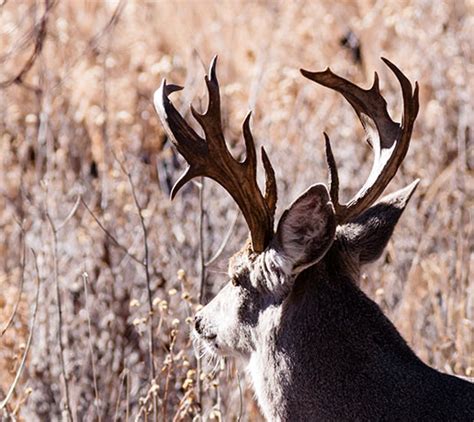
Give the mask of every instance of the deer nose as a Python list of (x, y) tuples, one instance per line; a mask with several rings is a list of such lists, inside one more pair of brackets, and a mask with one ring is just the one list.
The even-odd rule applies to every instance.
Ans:
[(200, 334), (202, 334), (202, 317), (198, 315), (195, 316), (195, 321), (194, 326), (196, 331)]

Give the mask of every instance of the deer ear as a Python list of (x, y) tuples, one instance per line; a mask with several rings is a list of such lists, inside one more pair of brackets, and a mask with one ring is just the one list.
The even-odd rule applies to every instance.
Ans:
[(336, 228), (336, 221), (334, 211), (326, 186), (322, 184), (316, 184), (311, 187), (292, 203), (288, 209), (284, 212), (279, 222), (276, 237), (277, 247), (285, 260), (289, 261), (292, 273), (296, 274), (317, 262), (323, 257), (333, 242)]
[(394, 228), (419, 182), (418, 179), (406, 187), (382, 198), (379, 202), (368, 209), (353, 221), (338, 228), (337, 239), (341, 239), (348, 250), (352, 255), (358, 257), (360, 265), (369, 263), (374, 261), (380, 257), (393, 232)]

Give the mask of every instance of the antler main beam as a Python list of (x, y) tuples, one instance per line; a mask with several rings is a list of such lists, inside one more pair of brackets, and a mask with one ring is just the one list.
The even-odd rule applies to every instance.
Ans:
[(164, 79), (160, 87), (154, 94), (154, 104), (163, 125), (172, 143), (190, 165), (173, 187), (171, 197), (173, 198), (182, 186), (193, 178), (200, 176), (206, 176), (216, 181), (226, 189), (239, 206), (249, 227), (253, 251), (262, 252), (268, 244), (273, 234), (273, 227), (277, 196), (277, 189), (274, 170), (262, 146), (262, 160), (266, 175), (266, 185), (265, 192), (263, 196), (257, 184), (257, 162), (255, 146), (250, 127), (250, 112), (243, 123), (243, 132), (246, 148), (246, 159), (242, 162), (236, 161), (229, 152), (223, 133), (221, 118), (219, 86), (216, 75), (216, 56), (211, 62), (209, 73), (205, 78), (209, 99), (207, 111), (203, 114), (198, 113), (191, 105), (191, 113), (204, 131), (204, 139), (193, 130), (175, 108), (168, 97), (171, 93), (183, 89), (176, 85), (168, 85)]
[(330, 176), (330, 195), (335, 208), (338, 223), (341, 224), (354, 218), (376, 201), (396, 173), (407, 152), (415, 120), (419, 109), (418, 94), (418, 86), (417, 82), (413, 92), (411, 83), (397, 67), (387, 59), (381, 58), (384, 62), (396, 76), (401, 86), (403, 98), (403, 115), (401, 124), (394, 122), (390, 117), (387, 111), (387, 103), (380, 93), (377, 72), (375, 76), (373, 85), (368, 91), (361, 88), (345, 79), (334, 74), (329, 68), (322, 72), (310, 72), (302, 69), (301, 73), (306, 77), (322, 85), (337, 91), (351, 104), (358, 116), (366, 132), (374, 153), (374, 162), (369, 177), (358, 193), (346, 204), (339, 204), (339, 186), (337, 169), (328, 137), (325, 133), (326, 145), (326, 153)]

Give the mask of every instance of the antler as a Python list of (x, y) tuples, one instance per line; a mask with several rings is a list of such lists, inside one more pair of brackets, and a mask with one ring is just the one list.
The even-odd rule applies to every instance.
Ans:
[(222, 128), (221, 119), (219, 86), (216, 76), (216, 56), (210, 64), (209, 74), (205, 78), (209, 96), (208, 110), (203, 114), (198, 113), (191, 105), (192, 114), (204, 131), (205, 139), (201, 137), (190, 127), (168, 99), (169, 94), (183, 88), (175, 85), (167, 85), (165, 79), (154, 95), (154, 104), (167, 133), (173, 144), (189, 165), (187, 169), (174, 186), (171, 193), (172, 199), (185, 183), (198, 176), (206, 176), (212, 178), (226, 189), (237, 203), (242, 212), (250, 230), (252, 247), (255, 252), (262, 252), (269, 242), (273, 234), (273, 227), (277, 196), (277, 189), (274, 170), (262, 146), (262, 159), (266, 175), (266, 183), (265, 196), (261, 192), (256, 181), (257, 162), (255, 146), (250, 127), (250, 112), (243, 123), (243, 132), (246, 148), (246, 157), (243, 162), (239, 162), (234, 159), (227, 148)]
[(355, 110), (368, 136), (369, 143), (372, 147), (374, 154), (374, 160), (372, 168), (367, 180), (358, 193), (345, 205), (339, 203), (339, 185), (337, 169), (328, 136), (324, 133), (326, 144), (326, 154), (329, 170), (330, 196), (335, 208), (338, 223), (341, 224), (350, 220), (357, 216), (376, 201), (396, 173), (404, 158), (408, 149), (413, 127), (419, 108), (417, 82), (413, 93), (411, 83), (395, 65), (383, 57), (382, 59), (393, 72), (401, 85), (403, 98), (403, 116), (401, 124), (394, 122), (390, 117), (387, 111), (387, 103), (380, 93), (377, 73), (375, 73), (373, 86), (369, 90), (365, 90), (331, 72), (329, 68), (322, 72), (310, 72), (302, 69), (301, 73), (306, 77), (320, 84), (340, 92)]

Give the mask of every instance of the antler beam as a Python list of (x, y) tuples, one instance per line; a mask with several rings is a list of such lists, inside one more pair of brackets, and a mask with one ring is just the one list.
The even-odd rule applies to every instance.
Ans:
[(183, 89), (176, 85), (167, 85), (165, 79), (154, 95), (154, 104), (163, 125), (172, 143), (189, 164), (188, 168), (176, 183), (172, 190), (171, 197), (173, 198), (181, 187), (194, 177), (205, 176), (214, 180), (224, 187), (237, 203), (242, 212), (250, 230), (252, 247), (255, 252), (262, 252), (270, 241), (273, 233), (274, 216), (277, 198), (277, 189), (274, 170), (262, 146), (262, 159), (266, 175), (266, 188), (263, 196), (256, 181), (257, 169), (257, 162), (255, 146), (250, 127), (250, 112), (243, 123), (243, 133), (246, 149), (246, 157), (243, 162), (239, 162), (234, 159), (228, 150), (222, 129), (219, 86), (216, 75), (216, 56), (211, 62), (209, 73), (205, 78), (209, 99), (207, 111), (203, 114), (198, 113), (191, 105), (191, 113), (203, 129), (205, 138), (200, 137), (188, 124), (172, 104), (168, 97), (171, 93)]
[(381, 58), (384, 62), (396, 76), (401, 86), (403, 98), (403, 115), (401, 124), (394, 122), (390, 117), (387, 111), (387, 103), (380, 93), (377, 72), (375, 76), (373, 85), (368, 91), (361, 88), (345, 79), (334, 74), (329, 68), (322, 72), (310, 72), (302, 69), (301, 73), (309, 79), (341, 93), (352, 106), (357, 114), (367, 134), (374, 153), (374, 161), (369, 177), (358, 193), (346, 204), (340, 204), (338, 192), (339, 188), (337, 169), (328, 137), (325, 133), (326, 145), (326, 153), (330, 176), (330, 192), (339, 224), (346, 222), (354, 218), (376, 201), (396, 173), (407, 152), (415, 120), (419, 109), (418, 94), (418, 86), (417, 82), (413, 92), (411, 83), (397, 67), (387, 59)]

